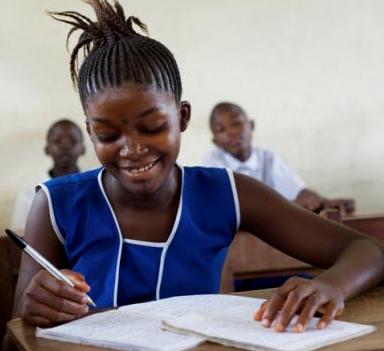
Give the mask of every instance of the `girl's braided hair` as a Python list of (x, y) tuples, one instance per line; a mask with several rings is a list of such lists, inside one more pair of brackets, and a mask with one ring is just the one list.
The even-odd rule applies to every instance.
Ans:
[[(72, 81), (77, 88), (84, 108), (86, 107), (87, 100), (102, 90), (109, 87), (118, 87), (127, 82), (132, 82), (152, 86), (163, 92), (174, 94), (176, 103), (180, 102), (182, 90), (180, 75), (176, 61), (171, 52), (160, 42), (138, 33), (133, 28), (134, 24), (147, 34), (147, 27), (138, 18), (131, 16), (127, 18), (121, 5), (115, 0), (112, 6), (107, 0), (86, 0), (85, 2), (91, 5), (96, 13), (97, 21), (93, 21), (80, 13), (72, 11), (58, 12), (49, 12), (50, 16), (59, 21), (72, 25), (67, 37), (67, 44), (70, 37), (77, 29), (82, 31), (77, 43), (72, 50), (70, 60), (70, 69)], [(78, 66), (80, 49), (83, 49), (84, 56), (82, 64)]]

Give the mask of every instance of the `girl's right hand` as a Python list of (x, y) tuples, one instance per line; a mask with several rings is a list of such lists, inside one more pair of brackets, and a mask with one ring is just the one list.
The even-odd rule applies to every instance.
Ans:
[(85, 295), (90, 289), (85, 280), (84, 276), (79, 273), (68, 270), (62, 270), (63, 273), (74, 282), (75, 286), (74, 288), (64, 282), (57, 279), (45, 270), (40, 270), (33, 278), (27, 288), (22, 299), (21, 306), (21, 317), (31, 325), (45, 327), (51, 326), (58, 323), (67, 322), (75, 319), (87, 314), (89, 309)]

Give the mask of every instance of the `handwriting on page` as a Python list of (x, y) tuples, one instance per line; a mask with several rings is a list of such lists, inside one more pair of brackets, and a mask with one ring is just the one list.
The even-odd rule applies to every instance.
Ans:
[(115, 310), (92, 315), (88, 317), (56, 327), (48, 329), (38, 329), (37, 336), (49, 338), (76, 343), (85, 344), (122, 350), (152, 350), (167, 351), (169, 350), (178, 351), (193, 347), (201, 343), (204, 339), (194, 336), (188, 336), (162, 330), (160, 318), (154, 316), (142, 315), (140, 313), (132, 314), (126, 313), (122, 315), (118, 310)]

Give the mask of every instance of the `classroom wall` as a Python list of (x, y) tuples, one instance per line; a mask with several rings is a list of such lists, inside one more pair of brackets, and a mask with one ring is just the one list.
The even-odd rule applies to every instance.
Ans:
[[(196, 0), (192, 1), (176, 0), (121, 0), (127, 13), (136, 15), (148, 24), (151, 36), (162, 41), (173, 51), (180, 66), (184, 88), (184, 98), (192, 103), (193, 118), (189, 129), (184, 136), (180, 160), (184, 164), (197, 164), (211, 145), (206, 121), (212, 105), (223, 99), (240, 103), (257, 122), (255, 141), (273, 149), (302, 176), (309, 186), (327, 195), (356, 197), (359, 213), (384, 212), (384, 199), (382, 193), (384, 174), (383, 152), (384, 72), (384, 0)], [(83, 125), (84, 117), (78, 98), (71, 85), (68, 70), (68, 54), (65, 48), (65, 40), (68, 26), (55, 22), (45, 15), (44, 10), (77, 10), (90, 13), (88, 6), (79, 0), (43, 0), (25, 1), (1, 0), (0, 5), (0, 40), (1, 44), (0, 65), (1, 87), (0, 119), (1, 156), (0, 192), (0, 229), (7, 225), (12, 201), (17, 191), (49, 167), (49, 159), (43, 154), (44, 138), (47, 127), (57, 118), (68, 117)], [(89, 142), (87, 155), (80, 161), (83, 169), (97, 166)]]

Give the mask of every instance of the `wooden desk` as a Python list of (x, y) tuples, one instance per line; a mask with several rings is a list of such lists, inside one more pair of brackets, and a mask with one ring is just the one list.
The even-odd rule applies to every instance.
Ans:
[[(377, 329), (374, 333), (319, 349), (325, 351), (373, 351), (384, 350), (384, 287), (379, 287), (352, 300), (346, 303), (346, 310), (340, 319), (347, 321), (376, 325)], [(106, 350), (106, 349), (42, 339), (35, 337), (35, 328), (27, 325), (19, 319), (8, 322), (8, 331), (12, 340), (15, 342), (19, 350), (26, 351), (93, 351)], [(207, 342), (200, 346), (192, 349), (196, 351), (219, 351), (239, 350)], [(269, 296), (271, 290), (256, 290), (241, 293), (240, 295), (264, 298)]]
[[(233, 242), (229, 249), (227, 258), (223, 269), (221, 291), (224, 293), (234, 292), (234, 279), (253, 279), (257, 278), (298, 274), (299, 273), (308, 272), (316, 275), (321, 271), (301, 261), (295, 259), (281, 252), (267, 244), (251, 234), (243, 232), (237, 233)], [(354, 215), (342, 216), (338, 210), (334, 209), (326, 209), (321, 212), (320, 216), (336, 221), (363, 233), (365, 233), (378, 239), (384, 241), (384, 214), (360, 215)]]
[(292, 275), (305, 272), (315, 273), (318, 271), (313, 267), (286, 254), (274, 248), (250, 233), (242, 232), (238, 232), (235, 237), (228, 251), (227, 257), (222, 272), (220, 292), (225, 293), (230, 293), (234, 291), (234, 279), (253, 279), (265, 277)]
[(341, 218), (341, 222), (345, 225), (350, 227), (356, 230), (370, 235), (384, 241), (384, 214), (375, 214), (373, 215), (355, 215), (345, 216)]

